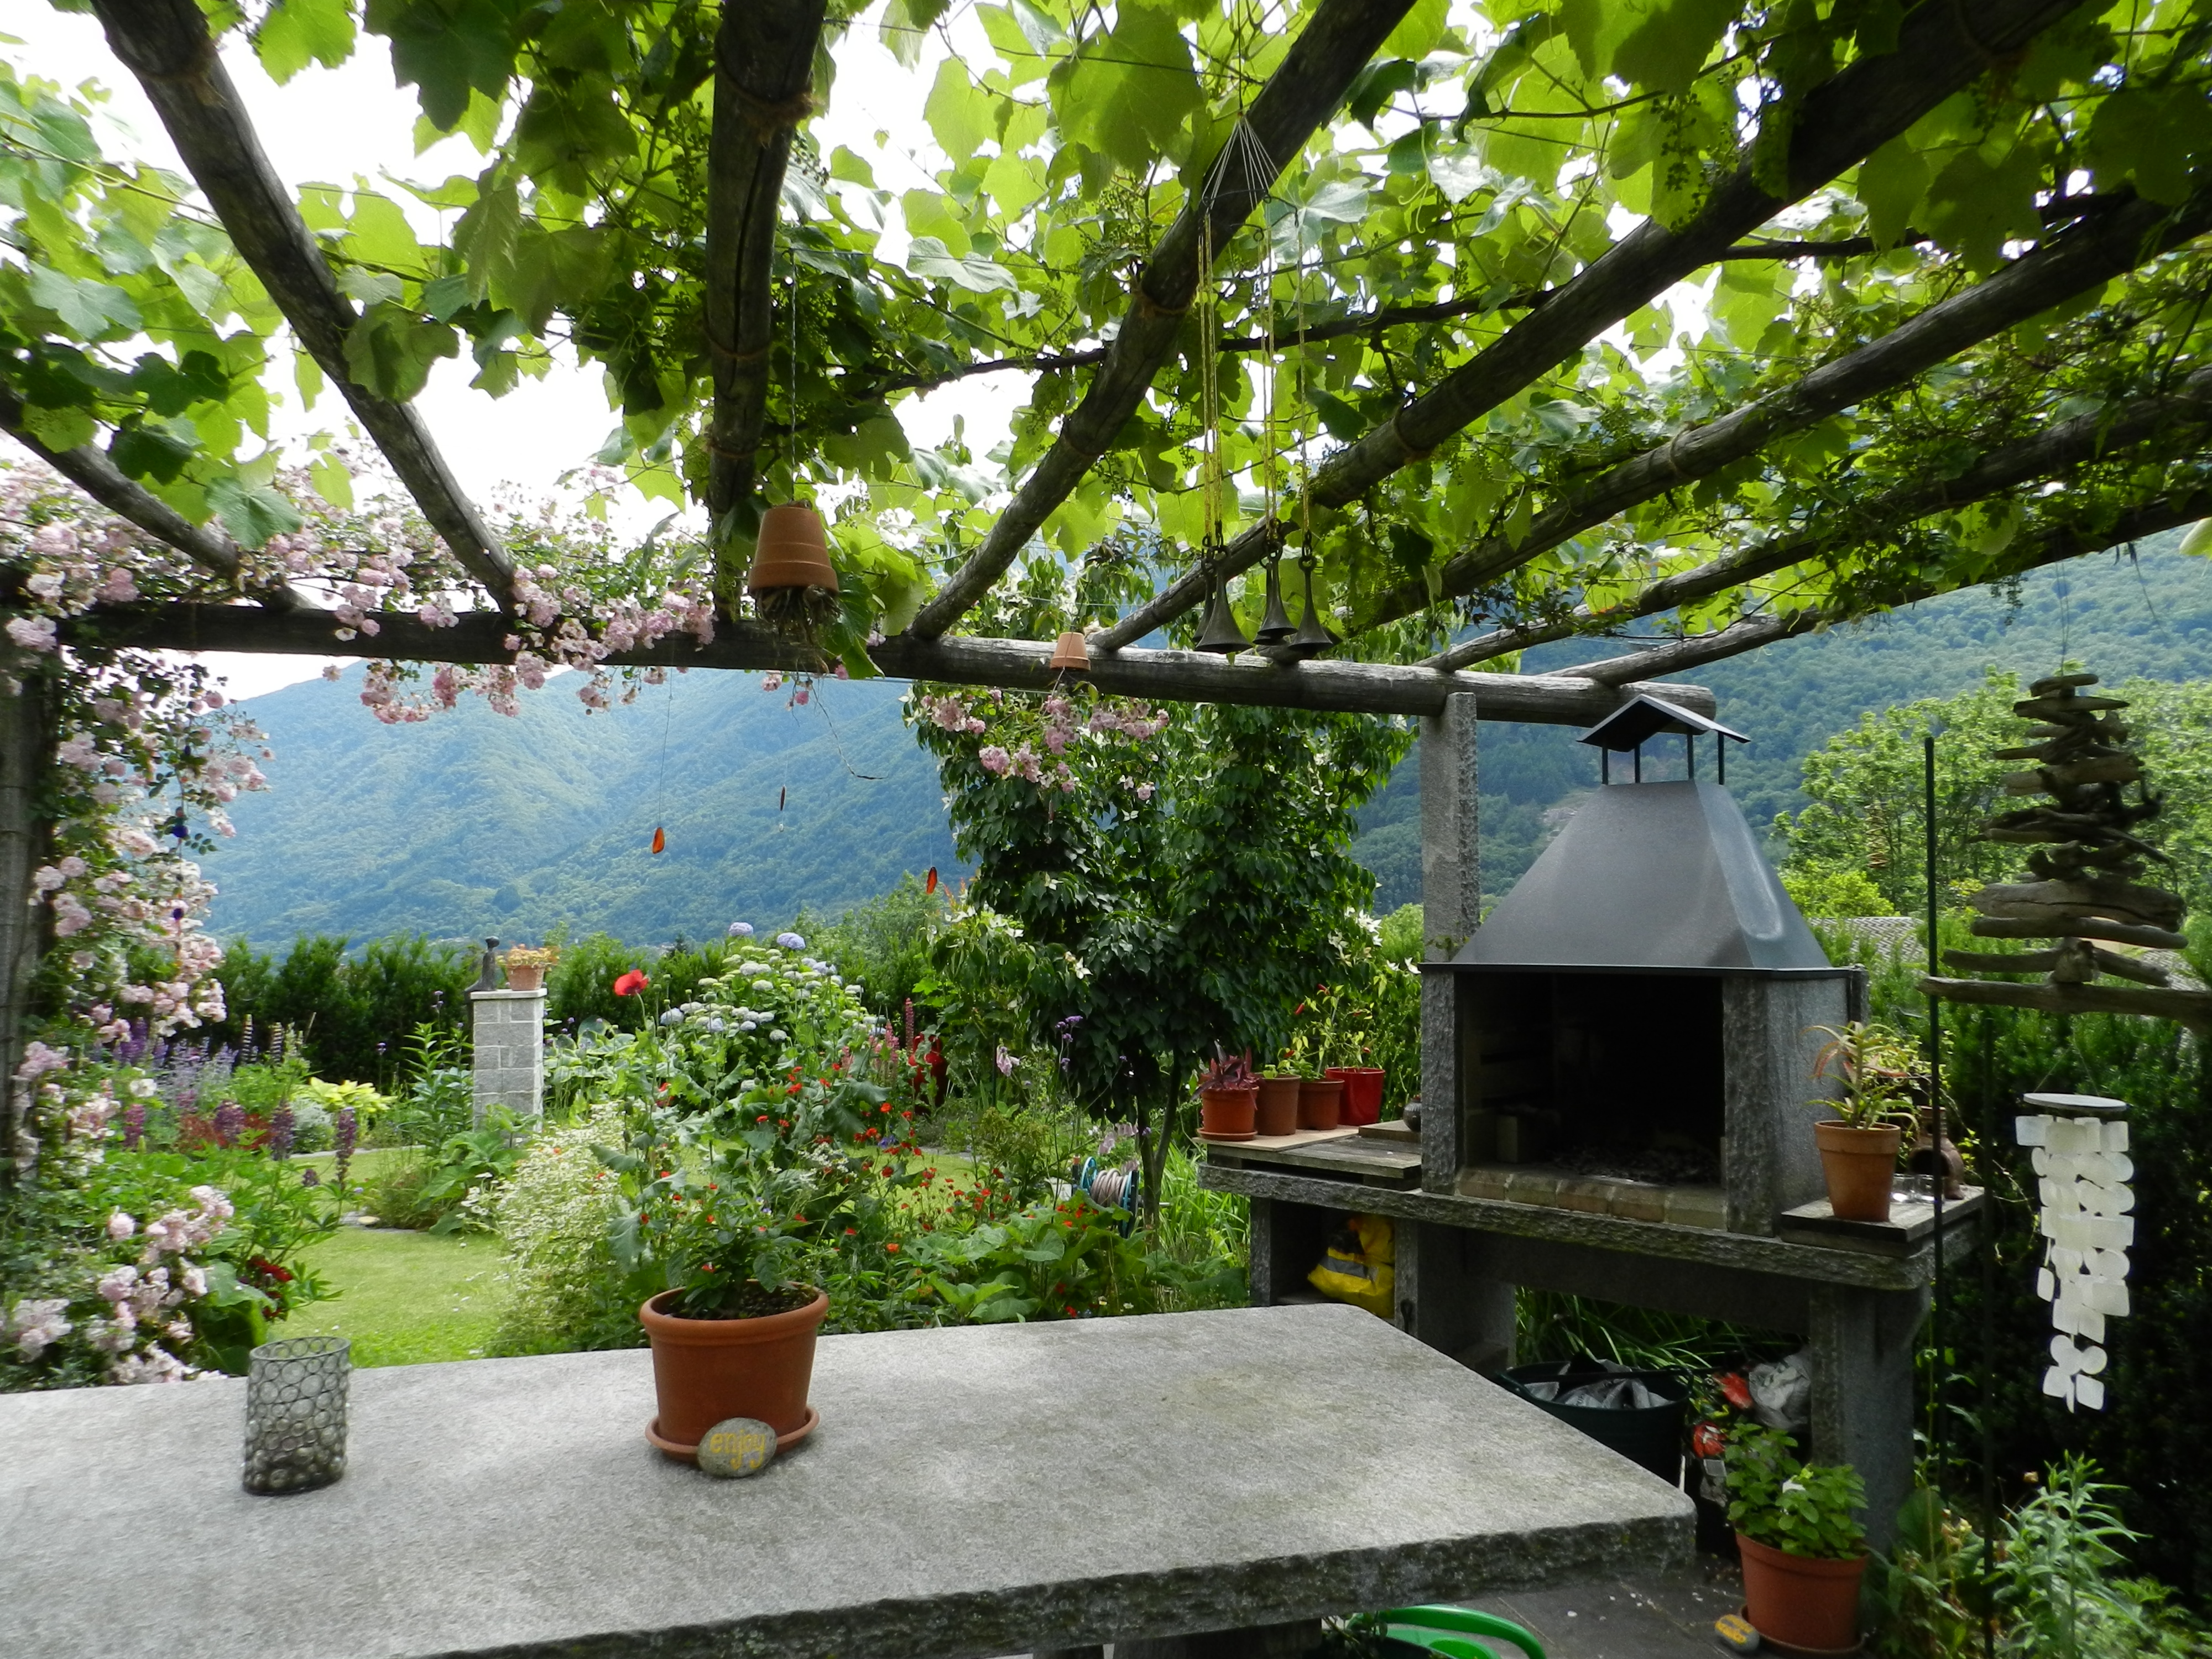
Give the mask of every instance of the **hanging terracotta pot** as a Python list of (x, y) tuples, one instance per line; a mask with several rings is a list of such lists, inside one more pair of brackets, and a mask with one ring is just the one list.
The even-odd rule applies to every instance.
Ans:
[(768, 508), (762, 517), (755, 557), (747, 576), (747, 588), (756, 594), (780, 590), (818, 588), (832, 593), (839, 592), (838, 578), (827, 554), (827, 530), (821, 514), (811, 506), (785, 505)]
[(1342, 1083), (1334, 1078), (1308, 1079), (1300, 1081), (1300, 1127), (1310, 1130), (1328, 1130), (1339, 1127)]
[(1257, 1087), (1237, 1089), (1200, 1089), (1200, 1137), (1218, 1140), (1248, 1140), (1255, 1137)]
[(1262, 1136), (1282, 1136), (1295, 1133), (1298, 1126), (1301, 1079), (1295, 1075), (1285, 1076), (1264, 1076), (1259, 1079), (1255, 1133)]
[(1048, 665), (1055, 672), (1080, 672), (1087, 670), (1090, 665), (1086, 642), (1083, 633), (1074, 630), (1066, 630), (1059, 635)]
[(817, 1418), (807, 1401), (817, 1331), (829, 1310), (828, 1297), (821, 1291), (799, 1308), (752, 1318), (684, 1318), (668, 1310), (679, 1291), (661, 1292), (641, 1305), (639, 1315), (651, 1342), (658, 1413), (647, 1432), (653, 1445), (675, 1458), (693, 1460), (700, 1437), (715, 1424), (737, 1416), (767, 1423), (779, 1435), (779, 1446), (788, 1446), (811, 1429)]
[(1816, 1559), (1790, 1554), (1740, 1534), (1735, 1534), (1740, 1549), (1746, 1599), (1746, 1617), (1763, 1638), (1800, 1653), (1845, 1655), (1858, 1653), (1857, 1601), (1867, 1558), (1847, 1559)]
[(1889, 1218), (1891, 1193), (1902, 1133), (1897, 1126), (1859, 1128), (1835, 1121), (1815, 1122), (1814, 1130), (1832, 1214), (1838, 1219), (1884, 1222)]

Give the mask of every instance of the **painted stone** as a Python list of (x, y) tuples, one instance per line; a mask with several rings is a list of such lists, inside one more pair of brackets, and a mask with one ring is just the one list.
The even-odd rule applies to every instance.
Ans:
[(774, 1460), (778, 1438), (770, 1425), (756, 1419), (735, 1417), (714, 1425), (700, 1440), (696, 1455), (697, 1466), (707, 1474), (721, 1478), (740, 1478), (755, 1474)]

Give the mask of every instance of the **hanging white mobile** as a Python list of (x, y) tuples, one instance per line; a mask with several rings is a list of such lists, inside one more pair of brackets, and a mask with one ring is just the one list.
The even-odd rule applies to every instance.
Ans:
[(2073, 1408), (2102, 1409), (2106, 1402), (2106, 1319), (2130, 1313), (2127, 1252), (2134, 1239), (2133, 1197), (2125, 1103), (2101, 1097), (2033, 1093), (2021, 1097), (2035, 1112), (2015, 1120), (2018, 1144), (2031, 1148), (2040, 1205), (2039, 1231), (2047, 1243), (2036, 1290), (2052, 1307), (2051, 1364), (2044, 1375), (2042, 1390)]

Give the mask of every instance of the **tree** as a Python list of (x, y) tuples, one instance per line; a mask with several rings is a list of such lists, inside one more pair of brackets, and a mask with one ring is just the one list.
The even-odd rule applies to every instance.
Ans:
[[(1064, 1054), (1069, 1090), (1099, 1113), (1136, 1121), (1151, 1195), (1181, 1121), (1181, 1100), (1194, 1064), (1219, 1048), (1271, 1057), (1288, 1038), (1294, 1007), (1373, 949), (1366, 915), (1374, 879), (1349, 856), (1357, 807), (1383, 781), (1412, 739), (1408, 728), (1356, 715), (1210, 706), (1165, 714), (1109, 704), (1078, 688), (1043, 697), (923, 695), (915, 706), (918, 732), (938, 757), (959, 850), (976, 866), (967, 895), (994, 938), (1014, 923), (1027, 949), (994, 954), (1024, 977), (1000, 1003), (1034, 1046)], [(956, 926), (948, 944), (959, 951), (974, 921)]]

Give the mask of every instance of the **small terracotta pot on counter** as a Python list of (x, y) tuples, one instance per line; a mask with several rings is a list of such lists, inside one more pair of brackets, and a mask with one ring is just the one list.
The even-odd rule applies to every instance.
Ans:
[(1326, 1130), (1339, 1127), (1340, 1102), (1344, 1086), (1340, 1080), (1334, 1078), (1301, 1079), (1298, 1121), (1302, 1128), (1311, 1130)]
[(1897, 1126), (1857, 1128), (1834, 1120), (1814, 1123), (1814, 1130), (1832, 1214), (1838, 1219), (1881, 1222), (1888, 1220), (1892, 1188), (1903, 1133)]
[(1203, 1089), (1200, 1090), (1200, 1137), (1223, 1140), (1243, 1140), (1255, 1138), (1258, 1090), (1255, 1086), (1239, 1089)]
[(510, 963), (506, 966), (506, 988), (510, 990), (534, 992), (544, 989), (544, 979), (546, 969), (544, 964), (519, 965)]
[(1867, 1558), (1846, 1559), (1815, 1559), (1789, 1554), (1738, 1533), (1736, 1536), (1741, 1553), (1747, 1620), (1763, 1638), (1796, 1650), (1814, 1653), (1850, 1654), (1858, 1651), (1857, 1601)]
[(1269, 1137), (1289, 1135), (1296, 1132), (1299, 1126), (1301, 1079), (1295, 1076), (1263, 1076), (1258, 1082), (1256, 1133)]
[(744, 1416), (768, 1424), (786, 1444), (811, 1427), (815, 1417), (807, 1403), (817, 1335), (830, 1307), (826, 1293), (817, 1291), (811, 1303), (787, 1311), (750, 1318), (700, 1319), (679, 1316), (666, 1310), (679, 1291), (661, 1292), (641, 1305), (639, 1315), (651, 1343), (658, 1415), (648, 1434), (653, 1443), (672, 1456), (689, 1458), (707, 1430), (728, 1419)]

